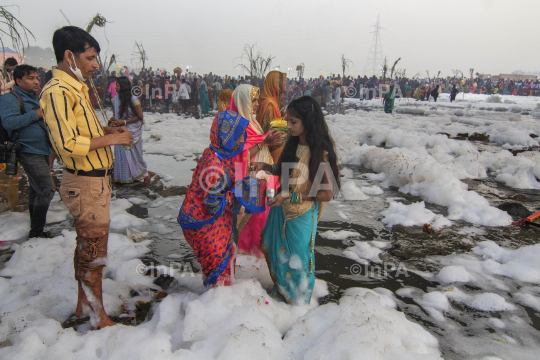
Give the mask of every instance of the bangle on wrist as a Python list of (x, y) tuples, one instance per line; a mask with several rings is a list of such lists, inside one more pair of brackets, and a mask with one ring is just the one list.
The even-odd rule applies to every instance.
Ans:
[(124, 126), (126, 126), (127, 122), (126, 124), (126, 120), (124, 120)]
[(260, 143), (257, 143), (257, 145), (259, 149), (259, 151), (262, 151), (262, 147), (261, 147)]
[(272, 169), (271, 174), (274, 175), (275, 173), (276, 168), (274, 164), (272, 164), (271, 167)]
[(290, 195), (290, 202), (291, 204), (295, 204), (299, 203), (297, 201), (298, 197), (298, 193), (294, 192), (291, 192)]

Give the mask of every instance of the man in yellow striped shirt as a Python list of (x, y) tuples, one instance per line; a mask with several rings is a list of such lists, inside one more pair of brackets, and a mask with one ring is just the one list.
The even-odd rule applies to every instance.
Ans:
[(124, 127), (113, 128), (101, 126), (89, 99), (88, 88), (83, 80), (90, 79), (95, 70), (99, 68), (97, 58), (100, 48), (96, 40), (82, 29), (72, 26), (67, 26), (55, 31), (53, 38), (53, 45), (58, 65), (53, 71), (53, 77), (44, 87), (40, 96), (40, 104), (53, 148), (64, 167), (60, 189), (61, 198), (73, 217), (75, 229), (77, 233), (77, 244), (74, 257), (75, 278), (78, 282), (79, 294), (75, 317), (90, 315), (92, 325), (98, 329), (115, 324), (104, 311), (102, 299), (102, 268), (107, 265), (107, 247), (110, 219), (109, 203), (111, 198), (110, 176), (113, 159), (110, 145), (130, 145), (133, 141), (133, 135)]

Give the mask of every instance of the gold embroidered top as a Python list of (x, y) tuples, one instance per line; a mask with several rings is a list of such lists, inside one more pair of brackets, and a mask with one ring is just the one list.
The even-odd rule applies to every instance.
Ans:
[[(296, 179), (296, 184), (290, 186), (289, 191), (299, 193), (309, 193), (312, 185), (309, 179), (309, 167), (310, 151), (308, 146), (298, 145), (296, 156), (298, 163), (290, 175), (290, 179)], [(285, 216), (285, 221), (298, 217), (310, 210), (315, 201), (305, 200), (298, 204), (291, 204), (288, 198), (283, 202), (282, 206)], [(320, 202), (318, 220), (319, 222), (324, 206), (325, 202)], [(323, 161), (328, 162), (328, 154), (325, 150), (323, 154)]]

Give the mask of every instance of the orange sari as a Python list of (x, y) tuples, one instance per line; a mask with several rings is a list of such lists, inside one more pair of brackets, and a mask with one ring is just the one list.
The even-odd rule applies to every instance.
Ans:
[(228, 106), (233, 93), (233, 90), (227, 89), (221, 91), (218, 97), (219, 108), (218, 109), (218, 114), (223, 111), (227, 109)]
[[(260, 103), (256, 118), (264, 133), (267, 133), (270, 129), (270, 123), (274, 120), (282, 117), (280, 110), (284, 103), (286, 92), (285, 90), (284, 79), (286, 79), (286, 74), (278, 71), (272, 71), (267, 74), (265, 82), (260, 95), (259, 103)], [(281, 146), (277, 146), (270, 149), (271, 155), (275, 165), (277, 162), (281, 154), (283, 147)]]

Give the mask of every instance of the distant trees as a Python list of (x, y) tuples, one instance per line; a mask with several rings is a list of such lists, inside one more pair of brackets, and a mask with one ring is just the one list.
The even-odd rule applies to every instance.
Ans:
[(142, 42), (138, 43), (135, 41), (135, 48), (136, 48), (133, 54), (134, 55), (138, 65), (142, 65), (141, 66), (142, 69), (146, 69), (145, 64), (148, 59), (148, 57), (143, 45)]
[(252, 84), (255, 79), (261, 79), (265, 77), (267, 73), (271, 68), (272, 61), (276, 58), (270, 55), (266, 56), (258, 49), (256, 43), (251, 45), (247, 44), (244, 47), (242, 51), (242, 55), (238, 58), (241, 62), (237, 64), (239, 66), (247, 72), (252, 80)]
[(342, 54), (341, 58), (342, 74), (344, 79), (345, 77), (345, 72), (349, 69), (351, 64), (354, 65), (354, 63), (349, 59), (345, 58), (345, 56), (346, 55)]

